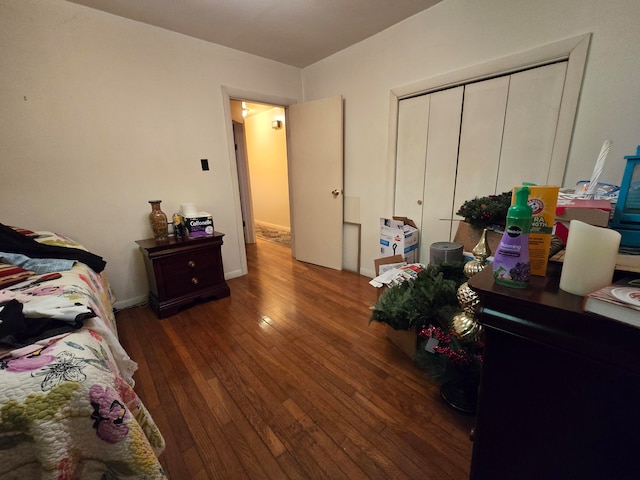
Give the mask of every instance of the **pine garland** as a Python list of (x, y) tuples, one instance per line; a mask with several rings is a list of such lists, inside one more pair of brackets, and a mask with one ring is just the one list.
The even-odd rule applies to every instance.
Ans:
[[(373, 308), (370, 321), (382, 322), (397, 330), (407, 330), (413, 327), (418, 327), (420, 344), (414, 359), (418, 367), (426, 371), (433, 380), (439, 383), (461, 379), (470, 379), (473, 383), (479, 380), (482, 362), (482, 345), (465, 345), (449, 333), (451, 318), (461, 310), (457, 297), (457, 290), (467, 279), (464, 273), (464, 262), (454, 264), (430, 265), (420, 272), (414, 280), (406, 281), (385, 291)], [(426, 351), (425, 347), (429, 336), (434, 336), (439, 342), (433, 353)]]
[(491, 227), (494, 225), (504, 225), (506, 220), (507, 212), (511, 204), (512, 192), (508, 191), (497, 195), (491, 195), (466, 201), (463, 204), (455, 214), (464, 217), (465, 221), (474, 227), (482, 229)]
[(446, 325), (451, 316), (457, 308), (458, 304), (456, 295), (458, 287), (466, 280), (463, 269), (465, 264), (461, 262), (454, 264), (430, 265), (420, 272), (414, 280), (404, 282), (385, 291), (374, 306), (370, 322), (374, 321), (386, 323), (396, 330), (407, 330), (415, 326), (420, 327), (434, 322)]

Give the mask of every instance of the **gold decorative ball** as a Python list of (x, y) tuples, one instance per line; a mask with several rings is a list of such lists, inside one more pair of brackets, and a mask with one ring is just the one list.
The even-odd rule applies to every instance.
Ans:
[(467, 282), (465, 282), (458, 288), (457, 293), (457, 299), (461, 307), (464, 310), (474, 314), (479, 306), (480, 300), (476, 292), (470, 288)]
[(479, 340), (483, 329), (482, 325), (467, 311), (463, 311), (452, 318), (451, 330), (456, 337), (461, 341), (465, 343), (473, 343)]
[(482, 271), (487, 265), (486, 260), (481, 260), (475, 259), (468, 262), (464, 265), (464, 272), (467, 278), (470, 278), (476, 274)]

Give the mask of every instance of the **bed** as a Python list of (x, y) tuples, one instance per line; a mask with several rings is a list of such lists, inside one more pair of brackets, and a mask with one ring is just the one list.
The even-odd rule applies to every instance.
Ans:
[(133, 374), (137, 367), (119, 342), (112, 306), (114, 299), (103, 269), (105, 264), (103, 260), (69, 238), (49, 232), (32, 232), (0, 224), (0, 479), (166, 479), (158, 457), (164, 447), (164, 440), (148, 411), (134, 391)]

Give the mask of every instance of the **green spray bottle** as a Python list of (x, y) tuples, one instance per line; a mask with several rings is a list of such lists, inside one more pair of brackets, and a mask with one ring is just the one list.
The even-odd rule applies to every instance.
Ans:
[(527, 286), (530, 279), (529, 236), (532, 220), (532, 208), (527, 204), (530, 191), (528, 187), (515, 187), (515, 202), (508, 210), (506, 220), (506, 228), (496, 252), (492, 266), (495, 282), (509, 287), (522, 288)]

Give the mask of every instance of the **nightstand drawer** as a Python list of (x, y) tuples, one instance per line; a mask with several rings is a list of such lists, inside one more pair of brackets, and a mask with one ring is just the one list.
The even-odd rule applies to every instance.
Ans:
[(212, 252), (206, 251), (201, 252), (194, 252), (178, 255), (164, 259), (160, 263), (160, 268), (162, 269), (166, 292), (169, 297), (175, 297), (195, 292), (207, 288), (220, 281), (219, 269), (215, 258)]

